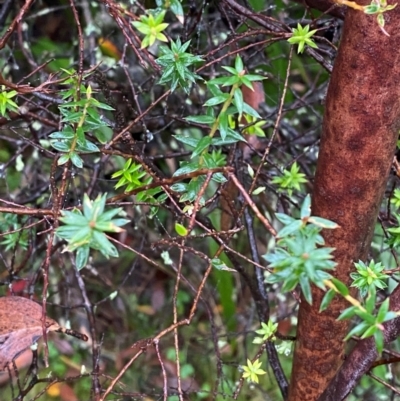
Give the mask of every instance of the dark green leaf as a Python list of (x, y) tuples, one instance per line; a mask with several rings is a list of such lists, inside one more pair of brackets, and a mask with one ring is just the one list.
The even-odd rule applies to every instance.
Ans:
[(83, 166), (83, 161), (81, 157), (75, 152), (70, 152), (69, 154), (71, 162), (77, 167), (80, 168), (84, 167)]
[(374, 334), (375, 341), (378, 354), (381, 355), (383, 351), (384, 345), (384, 338), (383, 334), (381, 330), (376, 330), (376, 332)]
[(216, 96), (209, 99), (204, 105), (204, 106), (211, 107), (225, 102), (229, 97), (229, 95), (227, 94), (221, 94), (223, 95)]
[(301, 228), (303, 224), (301, 220), (294, 220), (294, 221), (282, 229), (278, 232), (277, 237), (282, 238), (283, 238), (292, 234), (296, 232)]
[(242, 116), (244, 108), (244, 103), (242, 91), (239, 88), (235, 90), (234, 95), (234, 103), (240, 116)]
[(229, 123), (228, 122), (228, 117), (227, 113), (223, 112), (221, 112), (219, 116), (219, 122), (218, 126), (222, 140), (224, 140), (228, 134)]
[(300, 275), (300, 279), (299, 281), (300, 285), (303, 295), (307, 302), (311, 305), (312, 303), (312, 295), (311, 288), (309, 280), (304, 274)]
[(187, 184), (183, 183), (176, 183), (171, 186), (171, 190), (177, 192), (185, 192), (187, 189)]
[(107, 258), (111, 256), (113, 257), (117, 257), (118, 256), (118, 252), (114, 245), (107, 239), (105, 234), (101, 232), (94, 230), (93, 232), (92, 241), (90, 245), (96, 249), (100, 250), (101, 253)]
[(223, 183), (227, 182), (227, 180), (222, 173), (214, 173), (212, 177), (212, 180), (218, 183)]
[(275, 216), (279, 221), (285, 225), (288, 225), (297, 220), (292, 217), (283, 213), (276, 213)]
[(199, 116), (189, 116), (184, 119), (187, 120), (187, 121), (202, 124), (213, 124), (215, 120), (215, 118), (211, 116), (207, 115), (201, 115)]
[(77, 146), (77, 150), (80, 152), (89, 153), (95, 152), (99, 152), (100, 151), (98, 147), (94, 144), (91, 142), (87, 140), (85, 140), (84, 143), (82, 143)]
[(73, 131), (71, 130), (66, 130), (59, 132), (55, 132), (49, 135), (50, 138), (55, 139), (73, 139), (74, 137), (75, 136)]
[(320, 305), (320, 312), (324, 311), (329, 305), (333, 299), (335, 297), (336, 293), (333, 289), (330, 289), (330, 290), (326, 292), (324, 296)]
[(375, 324), (375, 317), (371, 314), (362, 310), (358, 309), (355, 310), (356, 315), (362, 318), (366, 323), (371, 324), (369, 325)]
[(88, 261), (89, 253), (90, 249), (89, 246), (85, 245), (87, 246), (82, 246), (77, 249), (76, 257), (76, 261), (75, 259), (77, 269), (80, 270), (86, 266)]
[(349, 295), (349, 290), (345, 284), (339, 280), (335, 278), (330, 279), (335, 286), (339, 292), (342, 296), (346, 296)]
[(191, 158), (193, 158), (200, 155), (202, 152), (210, 146), (211, 142), (212, 139), (208, 136), (204, 137), (198, 142), (198, 143), (196, 147), (193, 151)]
[(70, 150), (71, 145), (69, 142), (63, 141), (53, 141), (53, 140), (50, 142), (52, 147), (60, 152), (68, 153)]
[(194, 163), (186, 163), (181, 166), (173, 175), (173, 176), (177, 176), (185, 174), (188, 174), (199, 169), (199, 166), (197, 162), (192, 162)]
[(200, 138), (194, 138), (189, 136), (178, 134), (180, 135), (174, 135), (174, 136), (176, 140), (194, 148), (196, 147), (200, 140)]
[(257, 111), (249, 105), (247, 103), (243, 103), (243, 111), (244, 113), (249, 115), (258, 119), (261, 119), (261, 117)]
[(360, 335), (370, 326), (369, 324), (365, 322), (361, 322), (361, 323), (354, 327), (346, 336), (344, 340), (346, 341), (347, 340), (353, 336), (356, 335)]
[(343, 320), (351, 318), (356, 314), (357, 307), (353, 306), (346, 309), (342, 312), (338, 318), (338, 320)]

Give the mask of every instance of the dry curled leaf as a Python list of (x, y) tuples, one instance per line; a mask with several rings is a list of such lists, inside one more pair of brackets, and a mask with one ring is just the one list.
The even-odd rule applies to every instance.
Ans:
[[(43, 334), (42, 313), (42, 306), (31, 300), (17, 296), (10, 297), (0, 297), (0, 371), (6, 369), (7, 365), (13, 361), (18, 355), (37, 341)], [(53, 319), (46, 317), (45, 326), (47, 332), (54, 331), (72, 335), (84, 341), (87, 341), (87, 336), (68, 329), (63, 328)]]

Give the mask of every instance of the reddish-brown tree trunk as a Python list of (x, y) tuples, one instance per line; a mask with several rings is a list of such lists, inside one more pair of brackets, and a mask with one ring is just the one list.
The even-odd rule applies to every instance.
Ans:
[[(353, 262), (366, 259), (378, 212), (384, 192), (394, 153), (399, 130), (400, 112), (400, 6), (385, 14), (386, 27), (391, 36), (387, 37), (379, 30), (375, 16), (368, 16), (359, 11), (347, 10), (339, 53), (335, 63), (327, 95), (323, 129), (314, 187), (312, 213), (334, 221), (340, 225), (340, 229), (324, 232), (326, 245), (337, 249), (334, 254), (337, 265), (335, 276), (349, 284), (349, 274), (353, 269)], [(314, 303), (311, 307), (303, 300), (300, 306), (295, 353), (289, 396), (290, 401), (316, 400), (323, 391), (343, 361), (344, 349), (343, 339), (348, 329), (347, 323), (335, 321), (342, 310), (349, 306), (344, 299), (337, 297), (326, 312), (318, 313), (323, 293), (315, 288), (313, 294)]]

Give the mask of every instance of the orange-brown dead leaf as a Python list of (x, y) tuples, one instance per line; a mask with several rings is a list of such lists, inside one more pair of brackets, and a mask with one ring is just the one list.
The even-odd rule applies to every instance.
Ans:
[[(42, 310), (42, 306), (31, 300), (17, 296), (5, 297), (0, 298), (0, 370), (4, 370), (13, 360), (25, 350), (31, 346), (43, 335)], [(61, 327), (56, 321), (46, 316), (45, 327), (47, 332), (53, 331), (58, 332), (63, 332), (67, 334), (74, 335), (87, 342), (87, 336)]]

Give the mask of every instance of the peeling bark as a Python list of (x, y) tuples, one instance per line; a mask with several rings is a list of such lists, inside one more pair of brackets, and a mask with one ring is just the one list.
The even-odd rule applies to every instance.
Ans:
[[(327, 95), (325, 115), (313, 195), (312, 214), (333, 220), (340, 225), (339, 229), (324, 232), (327, 246), (337, 248), (334, 254), (337, 265), (335, 276), (344, 282), (349, 284), (349, 274), (353, 269), (353, 262), (367, 259), (370, 244), (380, 204), (382, 200), (396, 145), (400, 122), (400, 8), (385, 13), (386, 27), (391, 36), (387, 37), (379, 30), (375, 16), (368, 16), (358, 11), (347, 10), (341, 44), (332, 75)], [(342, 364), (344, 357), (344, 346), (343, 339), (348, 329), (348, 323), (335, 321), (338, 316), (349, 304), (342, 298), (336, 297), (325, 313), (319, 313), (319, 307), (324, 293), (313, 288), (314, 303), (311, 307), (303, 300), (300, 306), (293, 370), (289, 395), (289, 401), (312, 401), (319, 397)]]

